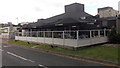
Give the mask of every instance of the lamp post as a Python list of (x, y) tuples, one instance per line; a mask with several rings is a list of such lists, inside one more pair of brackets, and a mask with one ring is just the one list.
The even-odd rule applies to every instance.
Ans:
[(16, 19), (17, 21), (17, 25), (18, 23), (18, 17)]
[(118, 14), (116, 22), (116, 26), (117, 32), (120, 32), (120, 0), (118, 3)]
[(116, 24), (117, 30), (117, 32), (120, 32), (120, 16), (119, 17), (118, 15)]

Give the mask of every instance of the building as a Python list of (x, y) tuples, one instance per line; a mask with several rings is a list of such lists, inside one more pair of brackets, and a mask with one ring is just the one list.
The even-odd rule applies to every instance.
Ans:
[(111, 29), (112, 27), (116, 27), (116, 24), (117, 18), (119, 14), (120, 13), (116, 10), (115, 10), (111, 7), (105, 7), (101, 8), (98, 8), (98, 17), (100, 18), (97, 20), (101, 22), (101, 28), (104, 29), (104, 28)]
[(19, 27), (15, 25), (14, 25), (10, 22), (7, 23), (9, 24), (2, 25), (0, 28), (0, 34), (2, 38), (7, 39), (14, 39), (15, 37), (15, 32), (19, 30)]
[(27, 24), (32, 23), (34, 22), (22, 22), (18, 24), (21, 25), (21, 26)]
[(116, 27), (116, 25), (117, 17), (108, 17), (106, 18), (100, 18), (96, 19), (100, 22), (101, 22), (101, 29), (111, 29), (112, 27)]
[(98, 8), (98, 14), (100, 18), (115, 17), (119, 16), (118, 15), (118, 11), (113, 9), (112, 7), (104, 7), (102, 8)]
[(37, 22), (32, 23), (28, 24), (22, 26), (22, 32), (16, 33), (15, 40), (27, 41), (30, 42), (45, 43), (47, 44), (60, 46), (65, 48), (66, 47), (71, 47), (75, 48), (80, 47), (92, 45), (96, 44), (103, 43), (107, 42), (107, 36), (109, 32), (109, 30), (105, 29), (106, 30), (102, 30), (102, 23), (103, 19), (101, 19), (95, 16), (93, 16), (85, 12), (84, 8), (84, 4), (74, 3), (73, 4), (67, 5), (65, 7), (65, 13), (63, 13), (59, 15), (54, 16), (46, 19), (38, 19)]
[(31, 23), (27, 25), (24, 25), (23, 28), (24, 30), (31, 31), (31, 30), (34, 31), (56, 31), (71, 30), (87, 30), (96, 29), (100, 29), (100, 25), (99, 24), (96, 20), (96, 17), (89, 14), (85, 12), (84, 8), (84, 4), (74, 3), (73, 4), (67, 5), (65, 7), (65, 13), (58, 15), (45, 19), (37, 19), (39, 20), (35, 23)]

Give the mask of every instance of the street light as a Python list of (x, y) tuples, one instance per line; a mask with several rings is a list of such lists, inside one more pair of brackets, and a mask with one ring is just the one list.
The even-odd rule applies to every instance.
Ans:
[(18, 17), (16, 19), (17, 21), (17, 25), (18, 23)]

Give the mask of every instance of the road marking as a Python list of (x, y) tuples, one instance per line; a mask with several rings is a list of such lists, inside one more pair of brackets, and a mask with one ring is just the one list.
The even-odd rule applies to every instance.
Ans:
[(49, 68), (43, 65), (39, 64), (38, 66), (45, 68)]
[(32, 62), (36, 62), (29, 59), (27, 59), (25, 58), (20, 56), (10, 52), (6, 52), (9, 54), (16, 57), (26, 61)]
[(2, 46), (5, 47), (11, 47), (9, 46)]

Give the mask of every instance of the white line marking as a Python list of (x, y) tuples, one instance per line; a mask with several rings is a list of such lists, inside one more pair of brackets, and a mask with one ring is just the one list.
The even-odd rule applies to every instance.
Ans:
[(29, 59), (27, 60), (33, 63), (34, 62), (36, 62)]
[(27, 59), (23, 57), (22, 57), (10, 52), (6, 52), (9, 54), (16, 57), (27, 61), (34, 62), (36, 62), (29, 59)]
[(2, 46), (5, 47), (11, 47), (9, 46)]
[(45, 68), (48, 68), (46, 66), (39, 64), (38, 66)]

